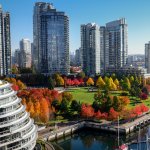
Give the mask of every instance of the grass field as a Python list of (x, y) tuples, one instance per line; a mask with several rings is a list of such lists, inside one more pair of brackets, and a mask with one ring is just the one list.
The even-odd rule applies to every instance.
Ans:
[[(86, 103), (92, 104), (94, 100), (94, 94), (97, 92), (90, 92), (89, 93), (88, 88), (82, 87), (83, 88), (72, 89), (68, 91), (73, 95), (73, 99), (74, 99), (81, 102)], [(139, 104), (143, 103), (149, 107), (150, 107), (150, 97), (146, 100), (142, 100), (142, 101), (138, 98), (130, 96), (129, 95), (130, 103), (128, 106), (128, 108), (131, 108)], [(114, 96), (116, 96), (114, 95), (119, 96), (121, 92), (121, 91), (116, 91), (111, 94)]]
[(88, 89), (86, 88), (76, 88), (78, 89), (73, 89), (69, 91), (73, 96), (73, 100), (74, 99), (81, 102), (81, 103), (84, 102), (82, 103), (87, 103), (92, 104), (94, 100), (94, 94), (97, 92), (88, 92)]

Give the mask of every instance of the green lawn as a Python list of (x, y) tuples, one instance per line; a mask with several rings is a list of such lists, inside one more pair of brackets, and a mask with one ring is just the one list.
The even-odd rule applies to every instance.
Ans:
[[(73, 99), (74, 99), (81, 102), (86, 103), (92, 104), (94, 100), (94, 94), (97, 92), (90, 92), (89, 93), (88, 88), (82, 87), (83, 88), (72, 89), (68, 91), (73, 95)], [(142, 102), (149, 107), (150, 107), (150, 97), (146, 100), (142, 100), (142, 101), (138, 98), (137, 98), (130, 96), (129, 95), (130, 103), (128, 106), (128, 108), (132, 108), (137, 105), (142, 103)], [(110, 93), (114, 96), (117, 95), (115, 96), (120, 96), (121, 91), (114, 91)]]
[(82, 103), (87, 103), (92, 104), (94, 100), (94, 94), (97, 92), (88, 92), (88, 89), (86, 88), (76, 88), (78, 89), (73, 89), (68, 91), (73, 95), (73, 99), (74, 99), (81, 102), (81, 103), (84, 102)]

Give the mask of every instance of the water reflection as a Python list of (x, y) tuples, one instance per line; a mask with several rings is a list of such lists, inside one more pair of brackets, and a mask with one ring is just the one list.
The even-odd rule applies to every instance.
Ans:
[[(81, 130), (73, 135), (71, 136), (69, 136), (63, 139), (61, 139), (56, 142), (62, 149), (67, 150), (114, 150), (117, 145), (117, 134), (114, 133), (110, 134), (103, 132), (99, 130), (94, 130), (87, 128), (82, 130)], [(149, 138), (150, 136), (150, 127), (140, 128), (140, 131), (141, 132), (137, 131), (127, 136), (120, 136), (120, 141), (123, 143), (128, 143), (137, 142), (139, 138), (141, 142), (146, 140), (146, 134), (149, 134)], [(144, 143), (140, 143), (142, 144), (131, 144), (129, 147), (129, 149), (136, 150), (147, 150), (148, 148), (150, 150), (150, 145), (147, 145)], [(149, 146), (149, 148), (147, 147)]]

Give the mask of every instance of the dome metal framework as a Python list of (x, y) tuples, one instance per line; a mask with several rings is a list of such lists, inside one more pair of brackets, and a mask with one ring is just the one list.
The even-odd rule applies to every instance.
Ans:
[(29, 113), (25, 111), (25, 106), (21, 104), (21, 99), (16, 96), (17, 92), (15, 91), (11, 88), (11, 84), (5, 81), (1, 81), (0, 79), (0, 150), (33, 150), (35, 146), (37, 137), (37, 126), (34, 125), (34, 122), (32, 118), (31, 120)]

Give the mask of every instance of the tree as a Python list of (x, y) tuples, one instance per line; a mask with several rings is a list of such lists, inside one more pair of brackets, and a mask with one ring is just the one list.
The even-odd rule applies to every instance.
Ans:
[(134, 81), (134, 77), (132, 76), (130, 76), (129, 81), (130, 79), (130, 83), (132, 83)]
[(57, 78), (56, 81), (57, 85), (59, 86), (63, 86), (64, 84), (64, 80), (61, 76)]
[(55, 109), (55, 111), (58, 111), (60, 107), (60, 104), (58, 100), (56, 99), (54, 99), (51, 104), (51, 107), (52, 105)]
[(29, 106), (28, 112), (29, 112), (31, 117), (32, 117), (33, 119), (34, 115), (35, 112), (33, 103), (31, 101), (29, 102), (30, 104), (30, 108)]
[(150, 111), (149, 110), (149, 109), (146, 105), (142, 104), (139, 106), (141, 107), (141, 111), (142, 113)]
[(88, 78), (87, 83), (86, 81), (87, 86), (95, 85), (94, 84), (94, 82), (92, 78)]
[(84, 117), (88, 118), (89, 117), (93, 117), (94, 114), (94, 110), (91, 105), (82, 104), (81, 109), (81, 116)]
[(74, 111), (80, 112), (81, 108), (81, 106), (80, 102), (78, 102), (75, 100), (74, 99), (71, 103), (70, 108), (73, 112)]
[(148, 95), (149, 95), (150, 89), (150, 85), (147, 85), (143, 87), (142, 92)]
[(46, 99), (42, 98), (40, 101), (40, 117), (41, 121), (44, 121), (42, 122), (47, 123), (49, 119), (49, 109)]
[(76, 79), (73, 80), (75, 86), (81, 85), (80, 84), (80, 82)]
[(119, 82), (117, 78), (116, 80), (115, 78), (114, 83), (117, 87), (118, 89), (119, 86)]
[(116, 83), (115, 85), (112, 81), (111, 86), (111, 90), (115, 90), (113, 91), (117, 90), (117, 88)]
[(141, 92), (141, 89), (138, 87), (132, 87), (129, 92), (130, 92), (131, 95), (137, 97), (139, 97)]
[(65, 99), (63, 99), (60, 105), (60, 109), (59, 107), (60, 112), (65, 113), (65, 114), (68, 113), (69, 107), (68, 109), (69, 102)]
[(96, 86), (99, 86), (97, 87), (103, 89), (105, 85), (105, 83), (101, 77), (99, 77), (96, 82)]
[(120, 111), (122, 110), (121, 102), (119, 98), (116, 96), (114, 96), (113, 99), (113, 106), (114, 110), (119, 112)]
[(77, 78), (80, 78), (84, 79), (85, 77), (85, 73), (83, 71), (77, 74)]
[(39, 121), (40, 111), (41, 113), (40, 106), (40, 102), (38, 101), (37, 100), (34, 104), (34, 108), (35, 112), (34, 117), (36, 121)]
[(61, 75), (57, 73), (53, 75), (54, 80), (56, 81), (56, 85), (59, 86), (63, 86), (64, 84), (64, 79), (60, 76)]
[(99, 102), (98, 101), (94, 101), (92, 105), (92, 106), (96, 112), (99, 110), (100, 110), (100, 106), (101, 106)]
[(102, 115), (99, 109), (94, 115), (96, 119), (100, 119)]
[(12, 68), (12, 74), (18, 74), (19, 73), (18, 68), (16, 65), (13, 65)]
[(148, 95), (142, 92), (141, 91), (140, 98), (141, 100), (145, 100), (148, 99)]
[(124, 109), (125, 109), (125, 108), (130, 102), (129, 98), (126, 96), (114, 96), (113, 98), (113, 102), (112, 107), (113, 107), (115, 111), (120, 112)]
[(104, 80), (106, 85), (105, 84), (105, 89), (110, 90), (111, 88), (111, 82), (112, 80), (107, 77), (106, 76)]
[(131, 88), (131, 84), (128, 78), (126, 76), (122, 84), (122, 89), (125, 90), (129, 91)]
[(20, 91), (21, 90), (26, 89), (26, 87), (24, 83), (19, 80), (15, 83), (19, 86)]
[(23, 105), (25, 105), (27, 108), (26, 99), (24, 98), (22, 98), (22, 101), (21, 101)]
[(73, 97), (71, 93), (69, 92), (63, 92), (62, 95), (62, 99), (67, 101), (70, 102), (72, 101)]
[(111, 76), (111, 77), (114, 81), (116, 78), (116, 74), (114, 72)]
[(119, 115), (120, 114), (116, 111), (115, 111), (113, 107), (111, 109), (110, 107), (109, 116), (109, 120), (117, 120), (117, 119)]
[(113, 101), (111, 97), (109, 95), (104, 101), (103, 105), (102, 103), (103, 107), (102, 105), (103, 109), (104, 112), (109, 112), (109, 111), (113, 104)]
[(48, 87), (50, 90), (54, 89), (55, 85), (54, 81), (50, 76), (48, 79), (47, 85), (48, 83)]
[(12, 88), (13, 90), (18, 91), (19, 91), (19, 86), (14, 84), (13, 83)]

